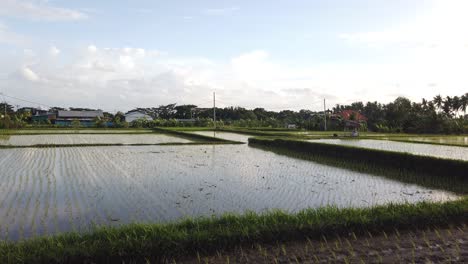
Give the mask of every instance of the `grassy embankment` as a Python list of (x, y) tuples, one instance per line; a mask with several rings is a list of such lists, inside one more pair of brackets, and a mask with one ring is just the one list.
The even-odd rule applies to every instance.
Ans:
[(305, 210), (293, 215), (278, 211), (263, 214), (247, 213), (243, 215), (226, 215), (216, 218), (206, 218), (188, 219), (166, 224), (136, 224), (119, 227), (98, 228), (90, 233), (69, 233), (17, 242), (0, 242), (0, 263), (75, 262), (93, 262), (112, 261), (115, 257), (129, 261), (159, 260), (192, 254), (211, 252), (240, 244), (289, 240), (299, 238), (311, 238), (334, 234), (370, 232), (380, 232), (384, 230), (421, 228), (452, 223), (462, 223), (468, 220), (468, 197), (460, 200), (443, 203), (430, 203), (424, 202), (416, 204), (389, 205), (358, 209), (339, 209), (332, 207)]
[(349, 169), (372, 174), (398, 180), (404, 182), (417, 184), (431, 188), (443, 189), (461, 194), (468, 194), (468, 161), (444, 159), (434, 157), (414, 155), (407, 153), (396, 152), (339, 145), (283, 139), (271, 139), (249, 138), (249, 146), (258, 147), (280, 154), (313, 161), (325, 164)]

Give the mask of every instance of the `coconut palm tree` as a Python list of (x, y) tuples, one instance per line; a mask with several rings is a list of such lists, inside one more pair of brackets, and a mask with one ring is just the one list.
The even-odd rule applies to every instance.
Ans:
[(443, 100), (441, 96), (442, 95), (438, 95), (434, 97), (433, 100), (434, 105), (438, 108), (436, 109), (441, 109), (443, 104)]
[(421, 102), (422, 110), (425, 111), (427, 110), (428, 103), (426, 99), (424, 98), (422, 98), (422, 104)]
[(468, 104), (468, 93), (465, 93), (465, 94), (461, 96), (460, 101), (460, 108), (464, 113), (464, 115), (466, 115), (466, 111)]
[(454, 113), (455, 111), (455, 116), (458, 113), (461, 108), (461, 104), (460, 97), (456, 96), (455, 95), (452, 99), (452, 109)]
[(442, 103), (442, 109), (446, 115), (450, 117), (452, 116), (453, 108), (453, 100), (450, 96), (446, 96)]

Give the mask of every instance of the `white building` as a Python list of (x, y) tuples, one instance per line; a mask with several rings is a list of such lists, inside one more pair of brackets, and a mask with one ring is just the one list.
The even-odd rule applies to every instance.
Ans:
[(144, 119), (150, 121), (154, 120), (153, 119), (152, 117), (143, 112), (139, 111), (131, 111), (125, 114), (125, 121), (129, 123), (130, 123), (135, 120), (140, 119)]

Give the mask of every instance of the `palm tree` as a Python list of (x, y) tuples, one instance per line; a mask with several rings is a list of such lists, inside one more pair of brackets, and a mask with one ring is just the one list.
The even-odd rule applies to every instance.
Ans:
[(428, 103), (426, 99), (424, 98), (422, 98), (422, 103), (421, 103), (423, 110), (426, 110), (427, 108), (427, 103)]
[(443, 100), (441, 96), (439, 95), (438, 95), (434, 97), (433, 100), (435, 106), (439, 109), (441, 109), (441, 108), (443, 104)]
[(456, 115), (458, 112), (461, 108), (461, 106), (460, 97), (456, 96), (454, 96), (452, 100), (452, 109), (455, 113)]
[(435, 107), (433, 102), (431, 101), (429, 101), (428, 104), (428, 108), (431, 112), (434, 111), (435, 111)]
[(442, 103), (442, 109), (446, 115), (450, 117), (452, 116), (453, 106), (453, 99), (449, 96), (448, 95)]
[(460, 108), (464, 113), (464, 115), (466, 115), (466, 111), (468, 104), (468, 93), (467, 93), (463, 95), (462, 94), (460, 101)]

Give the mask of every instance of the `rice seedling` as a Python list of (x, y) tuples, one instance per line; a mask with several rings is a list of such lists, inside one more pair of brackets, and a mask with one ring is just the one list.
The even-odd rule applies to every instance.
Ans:
[[(32, 256), (42, 258), (53, 258), (62, 259), (65, 252), (75, 251), (75, 256), (88, 256), (103, 257), (102, 253), (113, 257), (116, 253), (120, 256), (158, 254), (167, 253), (167, 257), (203, 250), (223, 248), (228, 245), (234, 245), (242, 241), (263, 241), (271, 239), (283, 239), (298, 236), (328, 233), (346, 233), (350, 230), (358, 231), (364, 228), (368, 230), (397, 227), (409, 227), (415, 224), (421, 226), (437, 224), (443, 222), (452, 222), (465, 216), (468, 204), (466, 199), (458, 201), (441, 204), (424, 203), (416, 205), (398, 205), (361, 209), (345, 209), (337, 211), (326, 209), (309, 210), (298, 214), (292, 215), (276, 212), (264, 215), (228, 216), (210, 219), (186, 220), (177, 223), (146, 225), (133, 225), (116, 228), (103, 228), (87, 234), (70, 233), (47, 238), (39, 238), (13, 244), (9, 243), (0, 246), (0, 256), (10, 255), (19, 256), (25, 259)], [(258, 244), (256, 248), (262, 256), (268, 255), (262, 245)], [(246, 227), (253, 231), (248, 236), (244, 236), (242, 230)], [(314, 221), (304, 227), (303, 223), (306, 216)], [(44, 255), (44, 248), (53, 249)], [(60, 243), (63, 247), (49, 247)], [(332, 253), (336, 253), (336, 249), (329, 247)], [(431, 218), (426, 215), (435, 215), (440, 217)]]
[[(344, 168), (361, 172), (367, 172), (376, 175), (394, 179), (404, 182), (413, 183), (431, 188), (443, 189), (466, 195), (468, 191), (468, 179), (465, 172), (468, 171), (468, 161), (441, 159), (432, 157), (411, 155), (407, 153), (401, 153), (336, 145), (291, 140), (277, 139), (273, 140), (254, 138), (249, 138), (249, 146), (271, 151), (281, 155), (291, 156), (292, 157)], [(398, 167), (394, 166), (398, 163)]]

